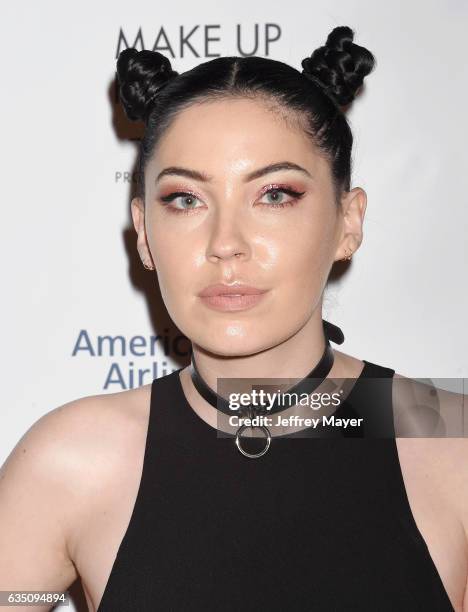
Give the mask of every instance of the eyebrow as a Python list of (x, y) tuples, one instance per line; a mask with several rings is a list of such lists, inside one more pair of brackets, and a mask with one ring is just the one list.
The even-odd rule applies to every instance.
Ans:
[[(282, 170), (296, 170), (312, 178), (312, 176), (306, 169), (295, 163), (287, 161), (273, 163), (253, 171), (246, 175), (243, 182), (249, 182), (270, 173)], [(156, 183), (164, 176), (181, 176), (203, 182), (211, 182), (214, 178), (202, 172), (177, 166), (170, 166), (161, 171), (157, 176), (155, 182)]]

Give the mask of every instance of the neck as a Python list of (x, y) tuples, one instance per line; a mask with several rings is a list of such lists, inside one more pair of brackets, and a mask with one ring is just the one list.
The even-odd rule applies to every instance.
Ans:
[[(317, 365), (321, 358), (325, 349), (326, 343), (323, 327), (321, 312), (318, 308), (306, 324), (292, 336), (278, 345), (250, 355), (240, 356), (222, 356), (211, 353), (204, 350), (196, 344), (192, 345), (193, 354), (200, 374), (203, 379), (212, 389), (216, 389), (217, 378), (303, 378)], [(328, 376), (333, 377), (333, 367)]]

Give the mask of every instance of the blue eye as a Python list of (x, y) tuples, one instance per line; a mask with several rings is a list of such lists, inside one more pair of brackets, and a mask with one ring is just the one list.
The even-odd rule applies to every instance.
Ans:
[(161, 201), (167, 204), (179, 198), (183, 199), (187, 204), (187, 200), (190, 200), (188, 208), (178, 208), (174, 206), (167, 206), (167, 209), (177, 213), (190, 213), (194, 209), (193, 202), (199, 200), (196, 196), (190, 193), (186, 192), (174, 192), (162, 198), (161, 197)]
[(289, 195), (292, 199), (286, 201), (275, 199), (271, 202), (263, 203), (265, 202), (259, 204), (270, 207), (277, 208), (281, 208), (293, 205), (303, 196), (305, 192), (298, 192), (292, 189), (275, 187), (269, 189), (263, 193), (263, 196), (269, 196), (271, 195), (276, 197), (280, 194), (284, 194)]

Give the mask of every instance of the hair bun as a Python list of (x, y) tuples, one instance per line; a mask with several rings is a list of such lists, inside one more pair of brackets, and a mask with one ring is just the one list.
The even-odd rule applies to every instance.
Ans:
[(117, 76), (120, 88), (120, 97), (127, 117), (131, 120), (141, 120), (146, 121), (157, 93), (165, 84), (180, 73), (173, 70), (169, 59), (157, 51), (144, 50), (138, 51), (134, 48), (127, 48), (120, 52), (117, 62)]
[(330, 97), (335, 101), (338, 106), (345, 106), (352, 101), (363, 82), (364, 77), (371, 72), (375, 64), (375, 59), (371, 52), (353, 42), (354, 33), (352, 29), (346, 26), (338, 26), (332, 30), (328, 37), (325, 45), (320, 47), (313, 52), (311, 56), (302, 60), (303, 74), (321, 86)]

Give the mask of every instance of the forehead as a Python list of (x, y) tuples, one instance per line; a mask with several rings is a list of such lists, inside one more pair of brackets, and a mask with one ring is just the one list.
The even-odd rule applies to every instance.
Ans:
[(287, 159), (306, 167), (312, 172), (318, 172), (323, 162), (311, 139), (305, 132), (295, 117), (287, 114), (279, 108), (264, 101), (239, 98), (199, 102), (178, 113), (159, 141), (150, 164), (152, 171), (159, 172), (164, 166), (177, 165), (208, 171), (215, 176), (221, 176), (229, 172), (240, 172), (250, 170), (261, 165)]

